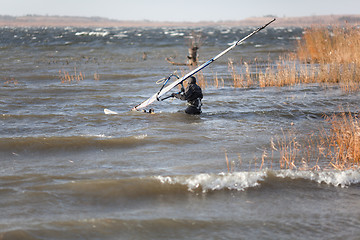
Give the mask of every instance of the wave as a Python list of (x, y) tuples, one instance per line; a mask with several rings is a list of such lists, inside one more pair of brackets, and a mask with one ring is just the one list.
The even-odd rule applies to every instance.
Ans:
[(0, 138), (0, 153), (9, 153), (13, 155), (24, 153), (35, 153), (39, 152), (44, 153), (54, 153), (66, 151), (85, 151), (111, 149), (131, 149), (139, 146), (164, 144), (167, 145), (174, 145), (196, 143), (196, 141), (181, 136), (173, 138), (164, 137), (160, 139), (156, 136), (149, 136), (146, 134), (138, 134), (121, 137), (122, 136), (116, 137), (101, 134), (97, 135), (63, 136), (58, 136), (44, 137), (40, 136), (36, 137), (10, 137)]
[[(230, 196), (234, 196), (234, 192), (246, 192), (246, 195), (256, 192), (265, 192), (263, 196), (269, 193), (276, 194), (287, 194), (290, 188), (296, 196), (311, 190), (329, 192), (328, 186), (343, 188), (358, 188), (360, 183), (360, 170), (334, 171), (322, 171), (265, 170), (254, 172), (214, 173), (206, 173), (187, 175), (136, 177), (116, 179), (116, 174), (106, 179), (95, 179), (91, 176), (78, 174), (66, 175), (49, 175), (37, 174), (6, 176), (0, 176), (0, 181), (3, 185), (0, 189), (4, 206), (17, 204), (22, 207), (39, 201), (46, 207), (62, 202), (60, 211), (50, 210), (54, 214), (26, 223), (10, 223), (5, 220), (0, 221), (0, 239), (32, 239), (42, 235), (41, 239), (72, 239), (71, 234), (91, 239), (90, 235), (86, 235), (90, 230), (98, 234), (100, 239), (105, 239), (104, 231), (117, 234), (130, 229), (130, 238), (138, 230), (155, 233), (160, 231), (152, 231), (154, 226), (162, 226), (156, 230), (167, 229), (188, 229), (195, 223), (210, 230), (215, 226), (221, 225), (220, 229), (227, 226), (234, 230), (236, 226), (224, 221), (221, 217), (217, 220), (198, 219), (194, 218), (188, 219), (169, 219), (162, 215), (158, 216), (151, 215), (135, 217), (123, 215), (111, 215), (108, 211), (119, 208), (137, 210), (146, 203), (157, 203), (168, 206), (169, 202), (177, 203), (189, 200), (189, 197), (213, 198), (218, 193), (225, 201)], [(88, 214), (89, 206), (104, 206), (106, 217), (97, 212)], [(64, 216), (63, 209), (75, 210), (75, 216), (69, 213), (63, 218), (53, 218), (58, 215)], [(22, 197), (13, 202), (13, 196), (21, 192)], [(356, 195), (352, 197), (356, 203)], [(81, 207), (86, 201), (86, 207)], [(258, 197), (257, 193), (251, 197)], [(335, 191), (335, 197), (339, 193)], [(284, 224), (280, 220), (279, 225)], [(320, 197), (330, 196), (327, 194)], [(215, 198), (217, 203), (219, 198)], [(271, 227), (268, 231), (272, 231)]]
[(167, 184), (174, 185), (179, 184), (187, 187), (188, 191), (192, 192), (195, 191), (201, 191), (205, 193), (210, 191), (225, 190), (232, 190), (243, 191), (250, 188), (260, 187), (264, 183), (270, 183), (275, 181), (274, 179), (281, 180), (287, 182), (294, 180), (305, 180), (315, 182), (321, 184), (326, 184), (338, 187), (347, 187), (358, 184), (360, 183), (360, 170), (334, 171), (321, 171), (323, 172), (310, 171), (276, 170), (277, 171), (269, 170), (263, 170), (265, 171), (253, 172), (241, 172), (212, 174), (201, 174), (190, 176), (159, 176), (153, 177), (163, 184)]
[(177, 219), (169, 217), (165, 218), (143, 219), (129, 219), (107, 218), (90, 218), (77, 220), (59, 221), (53, 221), (42, 225), (36, 224), (31, 227), (20, 229), (10, 230), (3, 232), (0, 229), (0, 238), (3, 239), (193, 239), (195, 235), (200, 235), (196, 239), (212, 238), (216, 235), (222, 238), (225, 236), (232, 236), (229, 238), (237, 238), (240, 230), (234, 231), (237, 233), (233, 233), (229, 229), (235, 229), (239, 227), (236, 222), (232, 221), (220, 220)]
[(147, 138), (147, 135), (138, 135), (122, 137), (118, 138), (114, 138), (110, 136), (100, 135), (95, 136), (68, 136), (60, 137), (62, 136), (50, 137), (27, 137), (5, 138), (1, 138), (0, 145), (0, 151), (5, 152), (28, 152), (47, 151), (51, 152), (56, 151), (61, 151), (65, 150), (72, 151), (96, 148), (129, 148), (144, 144), (148, 142), (152, 142), (150, 138)]
[[(42, 175), (4, 176), (0, 177), (0, 181), (10, 183), (20, 186), (27, 182), (26, 191), (33, 192), (48, 192), (49, 194), (61, 192), (73, 197), (84, 196), (109, 203), (109, 199), (116, 201), (122, 199), (130, 199), (145, 198), (160, 195), (176, 195), (183, 196), (184, 193), (205, 193), (223, 191), (246, 191), (252, 189), (256, 189), (260, 190), (269, 188), (276, 189), (281, 189), (286, 185), (299, 190), (309, 187), (309, 184), (323, 184), (337, 187), (346, 188), (360, 184), (360, 170), (332, 171), (305, 171), (283, 170), (265, 170), (254, 172), (245, 172), (223, 173), (216, 174), (212, 173), (206, 173), (190, 175), (160, 176), (116, 178), (116, 174), (110, 179), (103, 178), (99, 179), (86, 179), (90, 176), (77, 175), (62, 176)], [(12, 189), (6, 188), (1, 189), (7, 191)]]
[(84, 31), (82, 32), (77, 32), (76, 31), (75, 36), (89, 36), (104, 37), (110, 34), (110, 32), (106, 31)]

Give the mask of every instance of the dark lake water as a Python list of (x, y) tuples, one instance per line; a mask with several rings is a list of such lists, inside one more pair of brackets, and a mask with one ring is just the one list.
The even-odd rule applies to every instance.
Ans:
[[(232, 87), (227, 63), (230, 57), (238, 70), (244, 69), (242, 62), (277, 60), (282, 54), (293, 50), (303, 31), (299, 28), (268, 28), (259, 33), (205, 69), (203, 73), (206, 80), (211, 83), (215, 75), (224, 79), (225, 85), (219, 88), (210, 85), (203, 89), (203, 112), (199, 117), (184, 114), (185, 104), (178, 100), (153, 103), (155, 115), (129, 111), (160, 89), (155, 82), (175, 71), (180, 75), (187, 72), (189, 68), (171, 65), (164, 60), (169, 56), (179, 62), (186, 62), (189, 35), (193, 32), (201, 32), (204, 39), (199, 51), (200, 62), (208, 60), (255, 29), (218, 27), (214, 28), (120, 28), (98, 29), (56, 28), (1, 28), (0, 41), (0, 239), (358, 239), (360, 235), (360, 170), (337, 171), (283, 170), (274, 164), (280, 156), (271, 156), (271, 140), (295, 128), (300, 139), (320, 129), (324, 124), (323, 115), (338, 112), (340, 105), (353, 112), (358, 112), (359, 93), (346, 94), (336, 87), (325, 89), (318, 85), (303, 85), (279, 88), (264, 88), (254, 87), (242, 89)], [(104, 115), (104, 107), (116, 111), (118, 115)], [(234, 169), (228, 173), (225, 152)], [(264, 150), (268, 160), (259, 168)], [(66, 73), (77, 78), (67, 82)]]

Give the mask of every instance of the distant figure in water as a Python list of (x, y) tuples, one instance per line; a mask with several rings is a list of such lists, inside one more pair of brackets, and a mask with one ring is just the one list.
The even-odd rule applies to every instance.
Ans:
[(170, 96), (177, 98), (181, 100), (187, 101), (188, 106), (185, 111), (185, 113), (190, 114), (196, 115), (201, 113), (201, 109), (202, 103), (201, 101), (203, 97), (202, 91), (200, 87), (196, 84), (196, 78), (192, 76), (187, 79), (188, 87), (187, 85), (186, 89), (182, 88), (180, 93), (174, 93)]
[(147, 53), (145, 52), (143, 52), (143, 56), (142, 57), (143, 61), (146, 61), (147, 59)]

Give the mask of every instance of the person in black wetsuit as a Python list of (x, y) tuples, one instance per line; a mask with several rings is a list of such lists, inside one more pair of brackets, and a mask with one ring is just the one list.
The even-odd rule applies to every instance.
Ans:
[(184, 113), (196, 115), (201, 113), (201, 109), (202, 103), (201, 101), (203, 97), (202, 91), (200, 87), (196, 84), (196, 78), (192, 76), (187, 79), (188, 85), (185, 89), (182, 88), (180, 93), (174, 93), (170, 96), (177, 98), (181, 100), (186, 100), (188, 105)]

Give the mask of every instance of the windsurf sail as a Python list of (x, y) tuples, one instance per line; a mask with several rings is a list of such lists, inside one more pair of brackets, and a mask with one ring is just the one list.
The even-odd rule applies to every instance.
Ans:
[[(270, 24), (276, 20), (275, 18), (264, 25), (258, 28), (248, 35), (232, 44), (232, 45), (214, 57), (209, 60), (188, 73), (182, 77), (176, 80), (167, 86), (165, 88), (165, 83), (159, 91), (143, 102), (132, 109), (134, 111), (143, 109), (157, 100), (159, 101), (161, 96), (162, 96), (168, 92), (179, 84), (180, 84), (188, 78), (202, 70), (222, 56), (255, 34), (265, 28)], [(169, 78), (172, 76), (171, 74)]]

